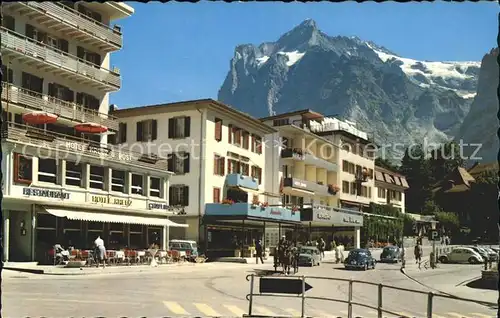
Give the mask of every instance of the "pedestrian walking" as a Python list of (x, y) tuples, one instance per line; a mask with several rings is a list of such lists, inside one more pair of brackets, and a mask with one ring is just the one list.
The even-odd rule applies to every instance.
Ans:
[(324, 240), (322, 239), (324, 238), (320, 238), (319, 245), (318, 243), (318, 248), (320, 253), (321, 261), (325, 256), (325, 252), (326, 244)]
[(421, 245), (417, 243), (416, 247), (415, 245), (414, 253), (416, 261), (416, 264), (418, 264), (420, 269), (420, 267), (421, 259), (423, 255), (422, 247)]
[(260, 260), (263, 265), (263, 251), (262, 242), (259, 238), (259, 240), (257, 240), (255, 248), (256, 248), (256, 264), (258, 264), (260, 258)]
[(94, 242), (95, 246), (95, 253), (97, 263), (96, 266), (98, 268), (102, 260), (103, 269), (104, 267), (105, 269), (106, 250), (104, 245), (104, 241), (98, 236)]

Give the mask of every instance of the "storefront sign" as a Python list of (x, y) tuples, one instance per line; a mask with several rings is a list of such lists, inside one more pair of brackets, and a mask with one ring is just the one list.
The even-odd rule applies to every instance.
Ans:
[(356, 219), (350, 216), (345, 216), (347, 217), (343, 217), (342, 221), (345, 223), (356, 225), (359, 225), (360, 223), (359, 219)]
[(271, 209), (269, 213), (271, 214), (269, 215), (277, 215), (281, 216), (282, 214), (283, 213), (279, 210), (275, 209)]
[(363, 226), (363, 215), (359, 214), (353, 214), (341, 212), (334, 211), (332, 214), (332, 223), (336, 226), (354, 226), (358, 227)]
[(132, 200), (123, 198), (112, 198), (105, 196), (101, 196), (93, 195), (91, 198), (91, 202), (94, 203), (110, 204), (124, 206), (128, 207), (132, 204)]
[(329, 212), (320, 212), (316, 213), (316, 215), (317, 219), (322, 220), (329, 221), (331, 220), (331, 216)]
[(296, 180), (294, 180), (294, 186), (297, 187), (305, 189), (307, 188), (307, 184)]
[(170, 207), (169, 205), (165, 203), (160, 203), (152, 202), (148, 204), (148, 208), (151, 209), (168, 210), (170, 209)]
[(131, 155), (126, 153), (116, 152), (109, 148), (99, 147), (96, 145), (92, 145), (84, 144), (76, 142), (65, 142), (65, 147), (70, 150), (74, 151), (90, 153), (99, 156), (105, 156), (111, 158), (109, 159), (114, 159), (122, 161), (130, 161), (133, 159)]
[(48, 198), (63, 199), (67, 199), (66, 200), (70, 198), (70, 193), (64, 192), (61, 190), (52, 190), (35, 188), (25, 187), (27, 188), (23, 188), (23, 195), (30, 196), (34, 196)]

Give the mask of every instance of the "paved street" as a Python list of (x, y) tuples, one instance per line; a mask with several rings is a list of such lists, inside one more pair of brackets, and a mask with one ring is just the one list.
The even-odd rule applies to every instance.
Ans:
[[(255, 270), (271, 269), (269, 264), (261, 265), (221, 263), (210, 263), (183, 267), (160, 267), (156, 270), (139, 273), (67, 276), (38, 275), (8, 272), (4, 275), (3, 296), (3, 317), (16, 317), (37, 316), (58, 317), (81, 316), (94, 317), (98, 316), (113, 317), (123, 316), (134, 317), (145, 316), (150, 317), (173, 316), (179, 317), (192, 316), (209, 316), (240, 317), (249, 310), (245, 296), (249, 291), (249, 284), (244, 278)], [(426, 291), (430, 290), (409, 279), (399, 272), (399, 265), (385, 264), (377, 264), (375, 271), (344, 271), (341, 266), (326, 261), (320, 267), (310, 268), (302, 268), (299, 274), (343, 278), (349, 278)], [(391, 290), (384, 290), (383, 307), (407, 317), (426, 317), (426, 296)], [(469, 317), (480, 318), (497, 316), (493, 309), (475, 304), (443, 299), (434, 299), (434, 317)], [(262, 314), (272, 316), (300, 316), (300, 298), (289, 298), (261, 297), (254, 300), (254, 314)], [(306, 293), (311, 296), (347, 299), (348, 289), (347, 284), (333, 281), (311, 279), (309, 282), (314, 288)], [(315, 317), (347, 317), (347, 305), (338, 303), (315, 300), (306, 300), (306, 314)], [(354, 285), (354, 301), (373, 306), (377, 305), (377, 291), (375, 286), (361, 285)], [(441, 273), (437, 276), (442, 282), (446, 281), (446, 276), (452, 277), (455, 271), (463, 271), (467, 268), (474, 272), (481, 272), (477, 266), (465, 265), (461, 267), (451, 266), (448, 274)], [(363, 317), (377, 317), (374, 310), (358, 307), (353, 307), (354, 316)], [(429, 270), (419, 275), (429, 277), (438, 273)], [(386, 317), (397, 317), (387, 313)]]

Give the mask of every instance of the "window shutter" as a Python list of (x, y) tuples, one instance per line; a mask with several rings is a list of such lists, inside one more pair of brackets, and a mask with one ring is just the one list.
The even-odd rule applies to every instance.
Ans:
[(221, 172), (220, 170), (220, 175), (224, 176), (225, 174), (225, 159), (226, 158), (222, 157), (220, 159), (220, 166)]
[(60, 50), (64, 52), (69, 53), (69, 48), (68, 41), (64, 39), (59, 39), (59, 46)]
[(184, 204), (182, 205), (187, 206), (189, 205), (189, 188), (188, 186), (184, 186), (183, 188), (184, 194), (183, 192), (184, 196)]
[(85, 55), (85, 51), (83, 47), (79, 46), (77, 46), (77, 57), (81, 59), (84, 59)]
[[(82, 93), (78, 92), (76, 94), (76, 103), (80, 105), (83, 105), (83, 97)], [(50, 92), (50, 89), (49, 90)], [(50, 93), (49, 94), (50, 96)]]
[(258, 168), (258, 172), (259, 186), (262, 182), (262, 169), (260, 168)]
[(227, 159), (228, 167), (228, 173), (232, 173), (232, 164), (231, 159)]
[(174, 172), (174, 154), (168, 154), (167, 159), (167, 170), (171, 172)]
[(216, 119), (215, 122), (215, 140), (220, 141), (221, 141), (222, 137), (222, 120), (218, 119)]
[(74, 102), (74, 91), (70, 90), (71, 89), (66, 89), (65, 91), (66, 95), (65, 98), (66, 96), (66, 101), (70, 102)]
[[(49, 83), (48, 86), (48, 95), (53, 97), (54, 95), (55, 97), (55, 88), (54, 83)], [(79, 94), (81, 93), (77, 93), (77, 101), (78, 99), (78, 94)]]
[(215, 175), (219, 175), (220, 174), (219, 167), (219, 157), (215, 156), (214, 159), (214, 173)]
[(256, 143), (255, 139), (255, 135), (252, 134), (251, 137), (251, 151), (254, 152), (255, 152), (255, 141)]
[(258, 154), (262, 154), (262, 139), (260, 138), (257, 139), (257, 143), (256, 147), (257, 151)]
[(136, 125), (136, 140), (139, 141), (143, 141), (143, 131), (142, 122), (137, 122)]
[(34, 33), (34, 27), (32, 25), (28, 24), (26, 24), (25, 35), (29, 38), (33, 39)]
[[(231, 145), (232, 141), (232, 126), (230, 123), (228, 126), (228, 141)], [(229, 168), (229, 165), (228, 166)]]
[(152, 135), (151, 140), (156, 140), (157, 138), (157, 120), (153, 119), (151, 124), (152, 126)]
[(98, 64), (96, 65), (101, 66), (102, 60), (102, 58), (100, 54), (96, 53), (94, 53), (95, 57), (95, 64)]
[(189, 173), (190, 169), (190, 153), (184, 153), (185, 158), (184, 159), (184, 173)]
[(184, 137), (190, 137), (190, 117), (185, 117), (184, 128)]
[(171, 205), (177, 205), (174, 202), (174, 188), (175, 187), (171, 186), (169, 188), (169, 200), (168, 204)]
[(213, 188), (213, 202), (215, 203), (219, 203), (220, 201), (220, 189), (218, 188)]
[(120, 139), (119, 142), (122, 143), (126, 143), (127, 137), (127, 123), (120, 123), (119, 131), (120, 135)]
[(174, 138), (175, 136), (175, 120), (174, 118), (170, 118), (168, 121), (168, 138)]

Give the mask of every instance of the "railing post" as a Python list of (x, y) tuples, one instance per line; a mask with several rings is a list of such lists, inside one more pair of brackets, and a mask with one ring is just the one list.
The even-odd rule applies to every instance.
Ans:
[(381, 284), (379, 284), (378, 287), (378, 304), (377, 308), (378, 314), (378, 318), (383, 318), (383, 312), (382, 308), (383, 304), (382, 298), (383, 299), (382, 293), (383, 289), (383, 285)]
[(248, 314), (250, 317), (252, 314), (253, 299), (254, 281), (254, 274), (251, 274), (250, 287), (249, 305)]
[(301, 318), (304, 318), (305, 316), (305, 291), (306, 293), (305, 286), (305, 276), (302, 276), (302, 296), (301, 313)]
[(430, 292), (428, 293), (427, 304), (427, 318), (432, 318), (433, 314), (433, 296), (434, 296), (432, 292)]
[(352, 300), (353, 288), (353, 284), (352, 280), (349, 280), (348, 298), (348, 318), (352, 318)]

